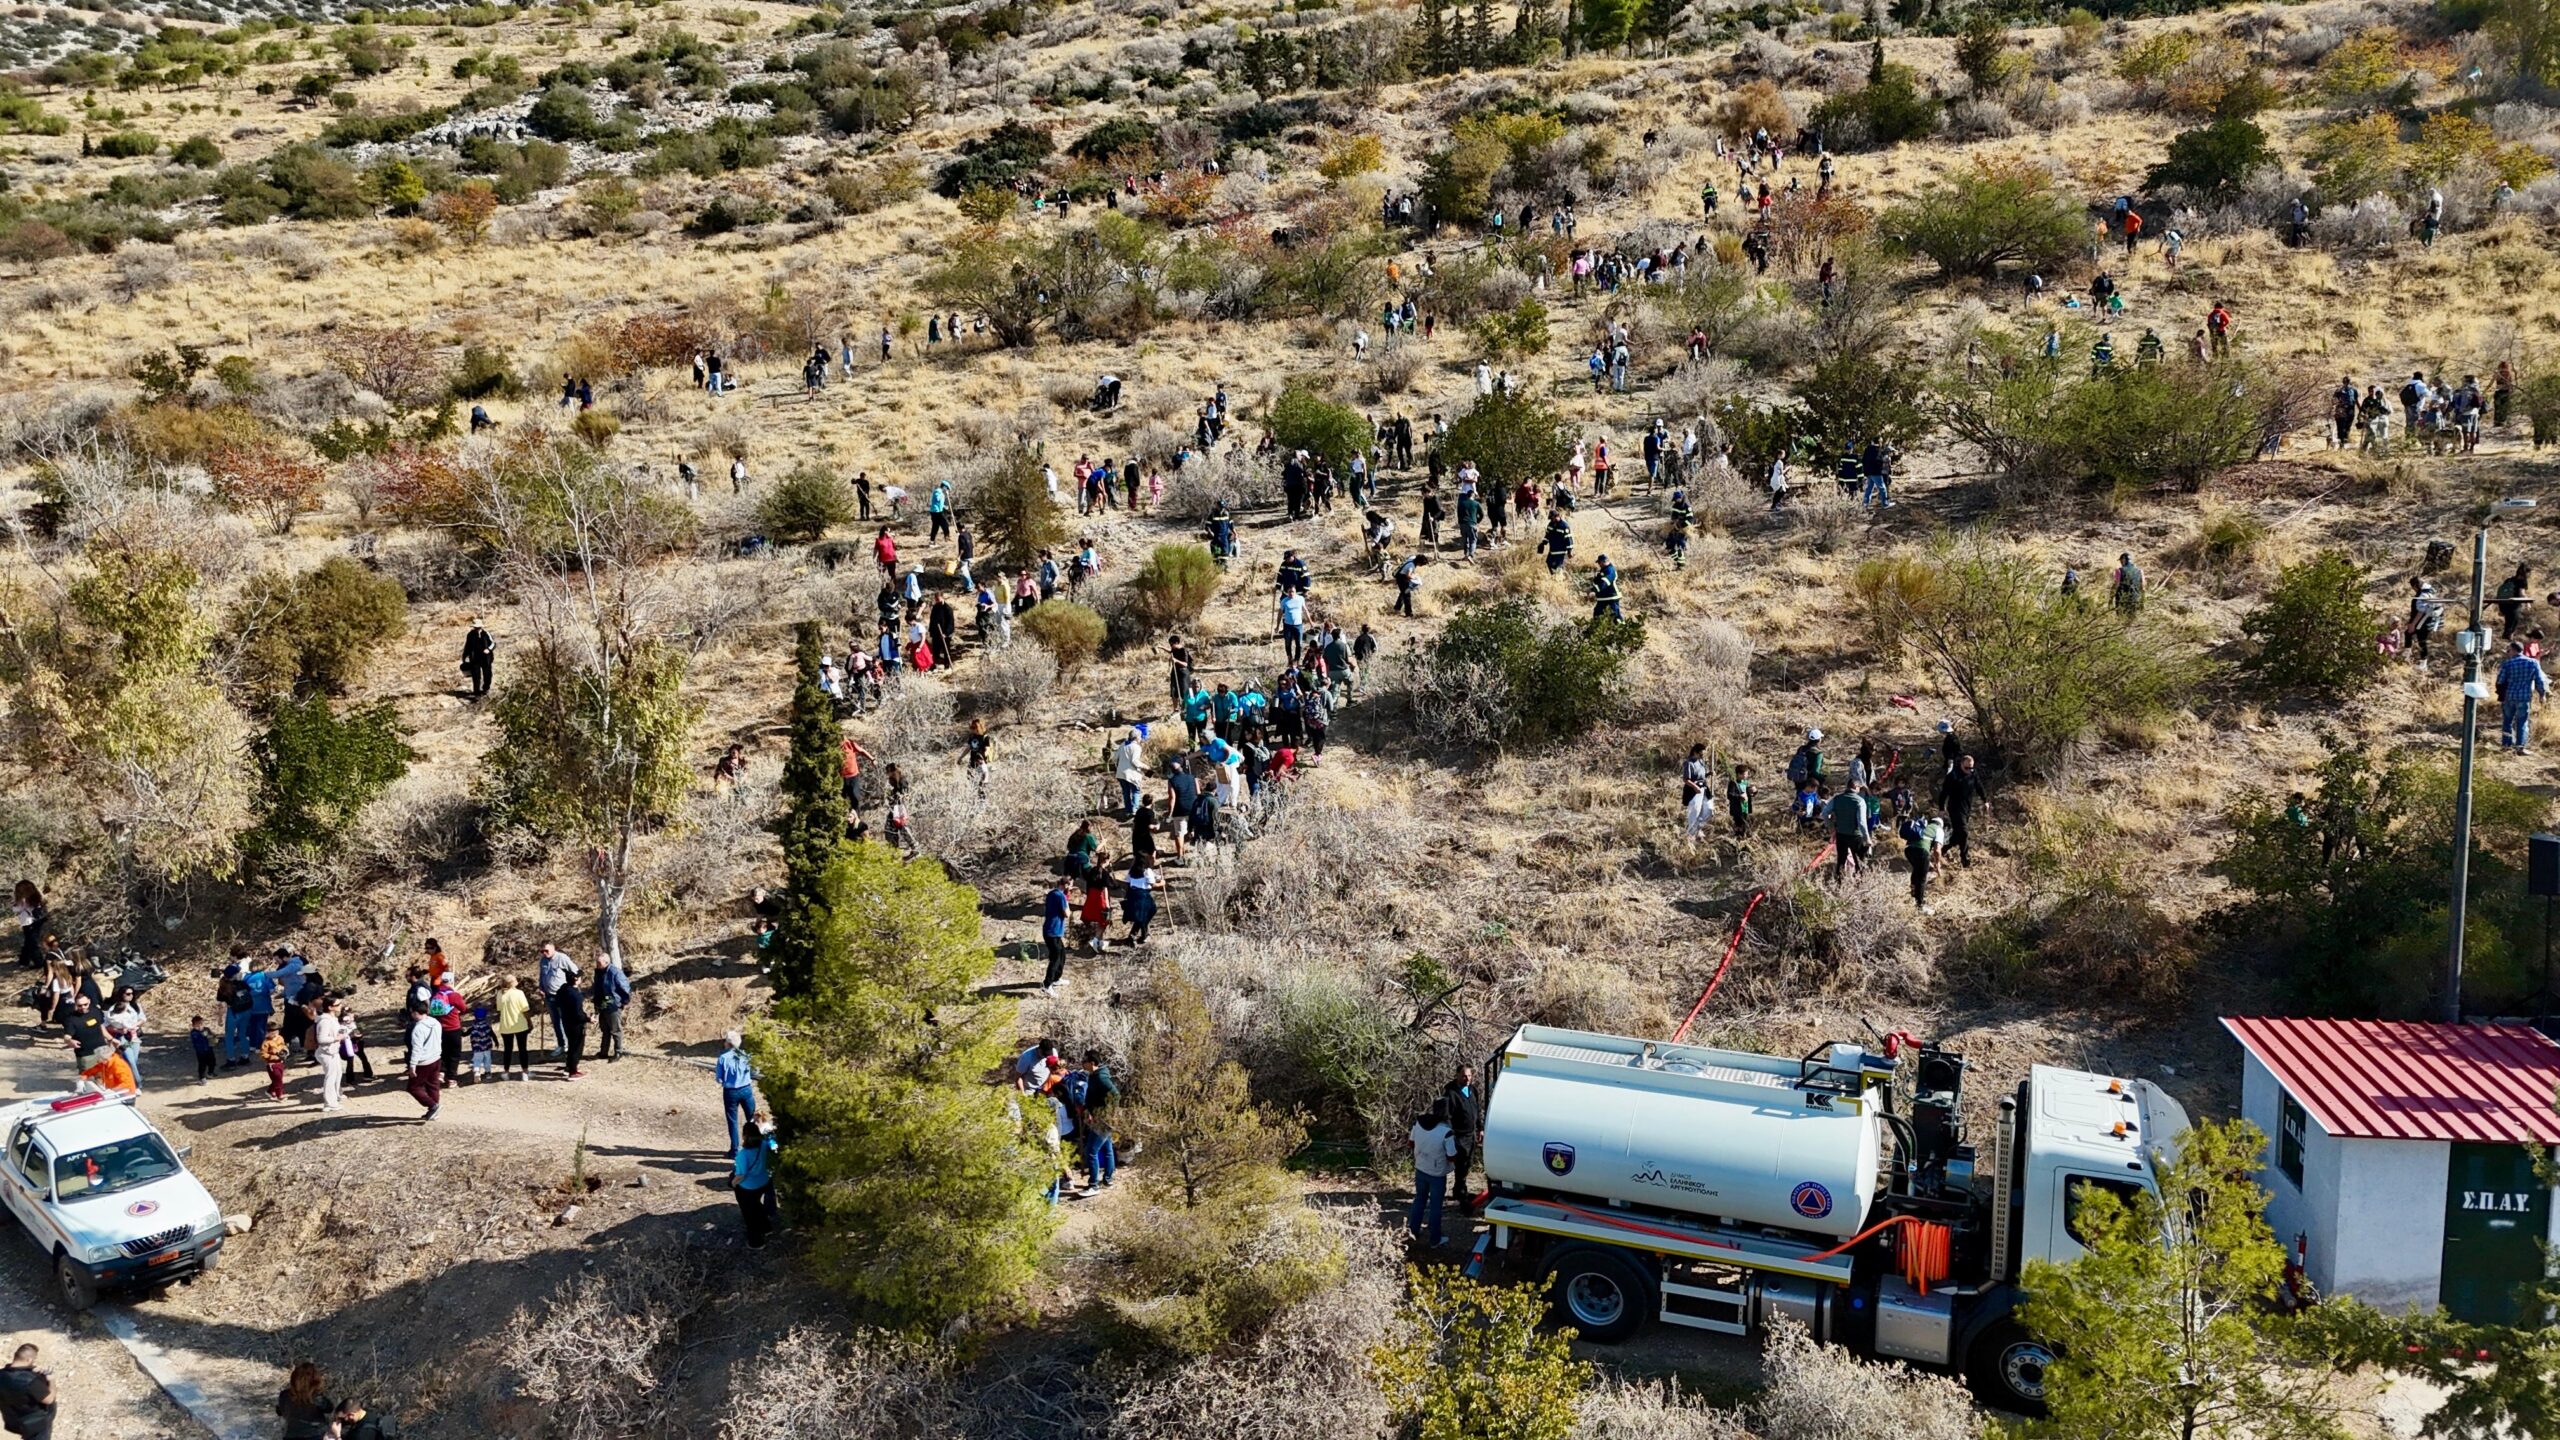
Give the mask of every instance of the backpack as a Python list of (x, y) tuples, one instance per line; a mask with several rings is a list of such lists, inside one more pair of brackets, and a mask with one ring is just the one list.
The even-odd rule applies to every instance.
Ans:
[(2413, 380), (2401, 388), (2400, 397), (2404, 405), (2415, 406), (2425, 398), (2425, 391), (2419, 383)]
[(1800, 789), (1814, 776), (1809, 747), (1799, 747), (1789, 761), (1787, 775), (1791, 784)]

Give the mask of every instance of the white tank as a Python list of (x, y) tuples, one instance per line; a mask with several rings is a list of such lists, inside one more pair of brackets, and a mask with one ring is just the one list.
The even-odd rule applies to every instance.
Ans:
[(1483, 1170), (1488, 1179), (1601, 1202), (1614, 1200), (1838, 1239), (1857, 1233), (1877, 1196), (1884, 1139), (1881, 1104), (1860, 1094), (1853, 1051), (1834, 1056), (1851, 1074), (1837, 1078), (1840, 1091), (1802, 1083), (1799, 1060), (1527, 1025), (1507, 1045), (1484, 1115)]

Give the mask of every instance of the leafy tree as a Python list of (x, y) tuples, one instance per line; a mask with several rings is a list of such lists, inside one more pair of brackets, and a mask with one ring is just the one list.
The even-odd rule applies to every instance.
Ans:
[(2311, 132), (2307, 156), (2320, 195), (2327, 202), (2352, 205), (2367, 196), (2392, 188), (2408, 159), (2396, 115), (2372, 114), (2319, 126)]
[(572, 444), (517, 451), (479, 495), (483, 523), (498, 540), (501, 573), (518, 596), (530, 630), (493, 707), (500, 739), (483, 757), (482, 787), (494, 822), (572, 846), (585, 857), (596, 904), (599, 952), (620, 959), (622, 912), (634, 881), (634, 844), (673, 815), (692, 779), (684, 748), (694, 711), (681, 694), (688, 660), (649, 567), (667, 540), (659, 505), (642, 480)]
[(1100, 164), (1108, 164), (1123, 157), (1141, 157), (1152, 153), (1158, 142), (1158, 126), (1142, 117), (1123, 115), (1105, 121), (1086, 132), (1068, 147), (1068, 155)]
[(1579, 39), (1584, 47), (1594, 49), (1612, 49), (1625, 45), (1635, 21), (1637, 8), (1634, 0), (1579, 0), (1575, 16)]
[(1449, 1267), (1413, 1267), (1408, 1274), (1409, 1300), (1399, 1327), (1372, 1357), (1373, 1372), (1389, 1398), (1391, 1413), (1414, 1440), (1562, 1440), (1574, 1429), (1581, 1395), (1597, 1372), (1572, 1356), (1568, 1336), (1541, 1327), (1547, 1303), (1539, 1285), (1498, 1286), (1472, 1281)]
[(996, 566), (1017, 571), (1033, 563), (1040, 551), (1064, 545), (1070, 533), (1059, 503), (1049, 492), (1038, 455), (1019, 446), (1006, 455), (993, 474), (970, 489), (964, 500), (978, 523), (978, 541)]
[(1481, 315), (1474, 323), (1473, 330), (1485, 353), (1494, 360), (1506, 360), (1538, 354), (1544, 350), (1548, 341), (1548, 310), (1534, 298), (1523, 298), (1513, 309)]
[(564, 142), (594, 140), (604, 128), (586, 91), (563, 81), (550, 85), (536, 100), (526, 116), (525, 127), (545, 139)]
[(1131, 579), (1131, 615), (1149, 631), (1167, 630), (1198, 617), (1213, 596), (1223, 572), (1206, 546), (1194, 542), (1157, 545), (1147, 561)]
[(133, 538), (94, 536), (83, 552), (91, 568), (50, 597), (10, 595), (13, 624), (0, 631), (0, 653), (13, 694), (7, 717), (19, 759), (32, 770), (66, 780), (107, 836), (120, 879), (135, 892), (158, 892), (229, 870), (249, 814), (248, 734), (241, 718), (206, 675), (211, 628), (198, 591), (199, 573), (184, 557)]
[(2150, 170), (2145, 182), (2148, 187), (2181, 186), (2200, 191), (2218, 191), (2237, 184), (2276, 161), (2264, 130), (2250, 119), (2220, 119), (2203, 127), (2183, 131), (2173, 138), (2164, 161)]
[(1544, 624), (1530, 601), (1516, 598), (1460, 609), (1415, 663), (1409, 695), (1418, 732), (1435, 743), (1531, 747), (1574, 740), (1592, 733), (1624, 708), (1626, 665), (1644, 641), (1640, 623), (1603, 618), (1588, 626), (1569, 623)]
[(1108, 634), (1108, 624), (1100, 614), (1088, 606), (1058, 597), (1039, 603), (1021, 615), (1016, 622), (1028, 636), (1050, 651), (1062, 671), (1077, 669), (1095, 658)]
[(824, 655), (823, 628), (817, 621), (804, 621), (797, 627), (795, 654), (797, 679), (788, 717), (790, 748), (784, 762), (781, 785), (788, 807), (777, 823), (785, 874), (770, 967), (777, 996), (805, 996), (818, 969), (820, 942), (826, 931), (822, 880), (844, 838), (848, 805), (842, 783), (842, 733), (832, 700), (821, 687), (821, 661)]
[(1318, 172), (1338, 184), (1382, 168), (1385, 158), (1383, 142), (1376, 135), (1363, 133), (1347, 136), (1328, 147), (1319, 159)]
[(1289, 1183), (1279, 1166), (1304, 1141), (1305, 1129), (1297, 1120), (1256, 1106), (1250, 1078), (1219, 1041), (1202, 992), (1176, 966), (1159, 968), (1149, 997), (1148, 1020), (1134, 1067), (1136, 1083), (1128, 1124), (1131, 1134), (1162, 1159), (1138, 1171), (1141, 1191), (1160, 1205), (1186, 1210), (1270, 1204)]
[(1498, 178), (1532, 165), (1564, 132), (1562, 121), (1548, 114), (1470, 113), (1457, 121), (1449, 144), (1426, 158), (1422, 192), (1436, 215), (1446, 219), (1468, 218), (1482, 213), (1489, 205)]
[(208, 135), (197, 135), (182, 142), (171, 151), (171, 162), (192, 168), (210, 170), (220, 165), (222, 157), (219, 145)]
[(1055, 1219), (1040, 1194), (1051, 1165), (1029, 1136), (1008, 1091), (983, 1082), (1008, 1060), (1013, 1005), (980, 993), (996, 959), (981, 936), (978, 895), (929, 864), (907, 864), (889, 846), (868, 842), (842, 846), (820, 881), (823, 924), (806, 993), (778, 1000), (772, 1020), (757, 1025), (750, 1043), (782, 1136), (777, 1176), (789, 1207), (814, 1234), (809, 1255), (818, 1274), (881, 1324), (929, 1331), (1015, 1295), (1027, 1282)]
[[(428, 205), (430, 217), (456, 242), (468, 248), (477, 246), (484, 241), (499, 202), (495, 190), (486, 182), (472, 181), (437, 195)], [(587, 200), (591, 208), (594, 202), (592, 189)]]
[(1326, 401), (1303, 381), (1290, 381), (1272, 405), (1266, 418), (1267, 427), (1283, 451), (1303, 450), (1343, 472), (1353, 456), (1367, 452), (1374, 439), (1373, 425), (1358, 410)]
[(1766, 77), (1753, 80), (1730, 93), (1718, 111), (1719, 125), (1728, 140), (1737, 143), (1749, 140), (1759, 131), (1766, 130), (1773, 136), (1792, 134), (1794, 130), (1794, 115), (1778, 85)]
[(2042, 564), (2024, 555), (1971, 542), (1942, 549), (1903, 573), (1903, 582), (1867, 599), (1878, 626), (1902, 635), (1967, 705), (1987, 751), (2025, 774), (2045, 771), (2105, 719), (2138, 719), (2158, 713), (2180, 700), (2200, 669), (2192, 651), (2146, 612), (2129, 622), (2106, 607), (2056, 593)]
[(812, 543), (823, 538), (831, 527), (851, 522), (859, 512), (850, 484), (828, 467), (805, 462), (793, 468), (758, 500), (757, 513), (759, 525), (776, 541)]
[(1819, 455), (1836, 456), (1844, 448), (1878, 438), (1893, 446), (1908, 445), (1933, 429), (1933, 417), (1923, 403), (1928, 385), (1925, 369), (1907, 357), (1859, 351), (1822, 360), (1793, 390), (1802, 414), (1794, 432), (1813, 440)]
[(2060, 190), (2047, 170), (2024, 162), (1985, 160), (1976, 162), (1925, 188), (1917, 197), (1886, 212), (1879, 223), (1881, 231), (1908, 250), (1933, 260), (1944, 275), (1992, 277), (2004, 263), (2045, 270), (2079, 253), (2088, 236), (2079, 204)]
[(990, 187), (1009, 189), (1018, 181), (1037, 173), (1053, 152), (1053, 144), (1046, 132), (1010, 119), (985, 137), (962, 144), (959, 157), (941, 170), (936, 185), (937, 192), (954, 200), (971, 189)]
[[(252, 874), (273, 878), (316, 871), (346, 844), (363, 809), (404, 775), (415, 756), (394, 705), (385, 699), (337, 716), (325, 698), (314, 695), (277, 704), (251, 750), (259, 779), (256, 826), (243, 838), (242, 855)], [(304, 910), (326, 897), (318, 888), (304, 887), (292, 897)]]
[(2560, 4), (2552, 0), (2488, 0), (2486, 29), (2518, 87), (2529, 92), (2542, 89), (2560, 75)]
[(2055, 1348), (2044, 1379), (2050, 1416), (2038, 1432), (2078, 1440), (2324, 1440), (2339, 1433), (2340, 1402), (2331, 1395), (2329, 1370), (2316, 1328), (2275, 1309), (2287, 1257), (2262, 1215), (2266, 1194), (2248, 1177), (2260, 1167), (2265, 1138), (2246, 1122), (2200, 1124), (2186, 1131), (2159, 1171), (2159, 1195), (2143, 1191), (2128, 1204), (2107, 1188), (2088, 1184), (2073, 1198), (2074, 1228), (2089, 1253), (2066, 1265), (2029, 1261), (2020, 1322)]
[(323, 357), (359, 386), (380, 396), (396, 410), (410, 410), (431, 403), (441, 389), (442, 367), (436, 346), (422, 333), (408, 327), (341, 325), (330, 331), (322, 342)]
[[(2419, 1434), (2459, 1440), (2496, 1440), (2500, 1437), (2546, 1437), (2560, 1433), (2560, 1326), (2545, 1324), (2496, 1325), (2457, 1321), (2441, 1310), (2416, 1316), (2381, 1311), (2347, 1297), (2328, 1296), (2306, 1319), (2333, 1353), (2359, 1363), (2416, 1377), (2443, 1398), (2422, 1423)], [(2550, 1316), (2560, 1304), (2560, 1284), (2546, 1273), (2529, 1272), (2515, 1276), (2519, 1313), (2531, 1317)]]
[(428, 197), (425, 182), (407, 161), (395, 155), (379, 161), (366, 177), (376, 202), (394, 216), (415, 214)]
[(1470, 462), (1476, 463), (1486, 485), (1511, 489), (1528, 477), (1542, 480), (1564, 468), (1573, 451), (1577, 432), (1550, 407), (1528, 395), (1498, 391), (1481, 397), (1453, 423), (1442, 447), (1451, 467)]
[(958, 207), (964, 216), (978, 225), (992, 227), (1012, 215), (1019, 205), (1019, 198), (1010, 190), (992, 186), (981, 186), (967, 191), (959, 198)]
[[(2250, 903), (2249, 916), (2284, 947), (2296, 1003), (2327, 1014), (2416, 1014), (2426, 1005), (2446, 943), (2455, 767), (2445, 758), (2397, 751), (2378, 762), (2358, 750), (2339, 748), (2315, 769), (2316, 782), (2299, 803), (2264, 790), (2245, 795), (2225, 816), (2231, 837), (2219, 868)], [(2484, 1005), (2522, 1003), (2537, 988), (2541, 910), (2526, 896), (2516, 861), (2546, 816), (2544, 801), (2492, 775), (2475, 776), (2465, 959), (2465, 995)]]
[(342, 696), (360, 678), (376, 649), (402, 632), (406, 617), (406, 594), (398, 581), (339, 555), (292, 577), (271, 570), (250, 579), (225, 623), (241, 681), (254, 707), (272, 697)]
[(2241, 631), (2259, 642), (2260, 651), (2243, 663), (2261, 682), (2279, 693), (2342, 697), (2361, 688), (2380, 674), (2386, 660), (2374, 642), (2386, 621), (2366, 600), (2366, 573), (2343, 551), (2331, 550), (2283, 570), (2262, 605), (2243, 618)]
[(2397, 32), (2388, 27), (2378, 27), (2347, 38), (2323, 56), (2316, 67), (2314, 85), (2321, 96), (2343, 107), (2362, 108), (2401, 83), (2408, 73)]
[(937, 305), (984, 318), (992, 335), (1005, 348), (1028, 348), (1036, 342), (1040, 328), (1058, 316), (1063, 308), (1049, 272), (1057, 252), (1033, 237), (1000, 235), (984, 231), (963, 236), (950, 245), (943, 260), (927, 272), (923, 287)]

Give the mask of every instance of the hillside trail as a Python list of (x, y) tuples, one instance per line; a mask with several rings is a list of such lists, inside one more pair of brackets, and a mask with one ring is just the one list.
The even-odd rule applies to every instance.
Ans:
[[(277, 1203), (227, 1195), (224, 1171), (234, 1163), (272, 1169), (274, 1158), (239, 1152), (301, 1151), (316, 1168), (377, 1167), (387, 1175), (406, 1174), (434, 1156), (458, 1152), (555, 1155), (564, 1170), (582, 1145), (679, 1196), (717, 1164), (723, 1142), (715, 1085), (697, 1061), (637, 1053), (617, 1062), (587, 1061), (581, 1079), (569, 1082), (537, 1046), (532, 1080), (448, 1087), (436, 1122), (425, 1125), (385, 1047), (376, 1051), (377, 1080), (347, 1084), (341, 1114), (321, 1116), (315, 1068), (290, 1069), (287, 1102), (266, 1100), (264, 1070), (253, 1064), (196, 1085), (182, 1025), (170, 1019), (145, 1041), (143, 1110), (175, 1145), (194, 1147), (188, 1161), (233, 1217)], [(0, 1323), (41, 1343), (61, 1385), (81, 1396), (78, 1408), (67, 1402), (57, 1434), (66, 1437), (211, 1436), (218, 1440), (257, 1440), (274, 1430), (274, 1397), (290, 1364), (295, 1297), (271, 1294), (209, 1296), (190, 1287), (102, 1302), (82, 1324), (51, 1302), (48, 1264), (20, 1239), (7, 1246), (3, 1272), (21, 1282), (0, 1288)], [(13, 1098), (61, 1092), (71, 1076), (69, 1055), (26, 1022), (0, 1024), (0, 1084)], [(243, 1251), (286, 1242), (259, 1225), (227, 1242), (225, 1272), (253, 1269)], [(274, 1323), (266, 1336), (241, 1328), (238, 1301)]]

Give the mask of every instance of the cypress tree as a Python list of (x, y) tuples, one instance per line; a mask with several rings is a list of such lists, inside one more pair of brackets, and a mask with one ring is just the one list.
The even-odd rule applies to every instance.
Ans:
[(790, 745), (781, 780), (788, 806), (776, 825), (786, 869), (770, 969), (778, 996), (804, 995), (814, 974), (818, 941), (826, 922), (820, 881), (842, 843), (847, 815), (841, 779), (842, 735), (832, 700), (821, 687), (822, 629), (817, 621), (804, 621), (797, 627), (797, 683), (789, 711)]

